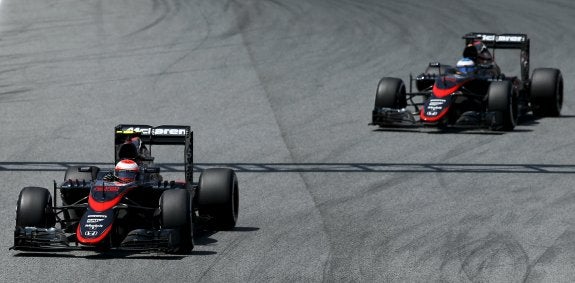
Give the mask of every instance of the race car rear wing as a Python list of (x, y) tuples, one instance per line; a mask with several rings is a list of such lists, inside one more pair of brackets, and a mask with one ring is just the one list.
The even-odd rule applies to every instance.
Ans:
[(479, 38), (488, 48), (497, 49), (517, 49), (521, 50), (520, 59), (522, 81), (527, 82), (529, 78), (529, 73), (530, 41), (526, 34), (500, 34), (490, 33), (472, 32), (463, 36), (466, 42), (466, 46)]
[(466, 40), (466, 44), (470, 44), (474, 39), (479, 39), (486, 45), (490, 48), (505, 49), (523, 49), (529, 47), (529, 39), (526, 34), (506, 34), (484, 33), (478, 33), (474, 32), (472, 33), (468, 33), (462, 37)]
[(163, 125), (154, 127), (149, 125), (119, 124), (115, 128), (115, 163), (119, 162), (118, 148), (127, 141), (134, 137), (139, 137), (144, 145), (148, 145), (151, 153), (151, 145), (184, 145), (184, 150), (185, 178), (187, 183), (191, 185), (193, 178), (193, 133), (190, 126), (174, 125)]

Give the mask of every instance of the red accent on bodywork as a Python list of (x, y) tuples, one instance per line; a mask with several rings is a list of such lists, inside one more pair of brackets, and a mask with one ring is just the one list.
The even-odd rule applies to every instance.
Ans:
[(424, 121), (425, 122), (436, 122), (440, 120), (448, 111), (450, 107), (449, 106), (445, 108), (436, 116), (432, 117), (430, 117), (426, 116), (424, 112), (425, 112), (423, 108), (420, 111), (420, 120)]
[(464, 83), (464, 82), (461, 83), (456, 85), (450, 88), (445, 89), (441, 89), (439, 88), (434, 84), (432, 91), (436, 98), (442, 98), (447, 96), (453, 93), (459, 89)]
[(94, 238), (85, 238), (81, 233), (80, 225), (78, 225), (76, 231), (76, 237), (78, 241), (82, 244), (91, 245), (97, 244), (103, 240), (109, 233), (111, 231), (112, 225), (108, 226), (98, 237)]
[(122, 198), (124, 194), (119, 194), (119, 195), (112, 199), (108, 201), (101, 202), (97, 201), (90, 194), (88, 199), (89, 207), (93, 209), (94, 211), (99, 212), (105, 211), (112, 208), (119, 203), (119, 202)]
[(473, 77), (461, 77), (457, 76), (451, 77), (452, 76), (448, 76), (440, 78), (439, 77), (439, 82), (443, 82), (444, 86), (448, 84), (450, 85), (453, 84), (453, 86), (448, 88), (441, 88), (437, 87), (438, 81), (434, 83), (432, 91), (435, 97), (440, 98), (446, 97), (447, 96), (455, 92), (456, 91), (468, 82), (474, 79)]
[(133, 187), (129, 187), (131, 188), (126, 188), (123, 192), (114, 197), (113, 199), (106, 201), (101, 202), (94, 199), (91, 193), (88, 197), (88, 201), (89, 207), (93, 210), (97, 212), (102, 212), (110, 209), (117, 205), (121, 200)]

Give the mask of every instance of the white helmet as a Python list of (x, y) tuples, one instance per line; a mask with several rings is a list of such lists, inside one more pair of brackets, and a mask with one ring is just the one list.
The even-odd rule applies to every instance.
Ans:
[(121, 181), (126, 183), (135, 181), (139, 171), (139, 167), (137, 163), (132, 160), (127, 159), (119, 161), (115, 167), (115, 174), (117, 178)]
[(474, 61), (468, 58), (462, 58), (457, 62), (456, 67), (458, 71), (465, 74), (469, 73), (473, 73), (475, 70), (475, 65)]

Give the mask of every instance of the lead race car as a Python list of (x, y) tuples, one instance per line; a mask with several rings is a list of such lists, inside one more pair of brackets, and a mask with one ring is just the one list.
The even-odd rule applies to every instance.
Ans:
[[(115, 129), (115, 168), (107, 169), (91, 166), (71, 166), (65, 173), (63, 183), (54, 182), (53, 195), (48, 189), (40, 187), (26, 187), (21, 190), (17, 203), (13, 250), (33, 251), (65, 251), (71, 249), (93, 249), (99, 251), (119, 250), (140, 251), (156, 251), (168, 253), (189, 253), (193, 248), (193, 234), (195, 229), (230, 230), (235, 227), (238, 215), (239, 194), (237, 177), (230, 168), (212, 168), (203, 170), (197, 183), (193, 183), (193, 134), (189, 126), (167, 125), (155, 127), (147, 125), (117, 125)], [(159, 167), (154, 165), (151, 153), (152, 145), (183, 145), (184, 181), (164, 181)], [(54, 198), (59, 192), (61, 204)]]
[[(385, 77), (380, 80), (377, 89), (371, 124), (381, 127), (406, 127), (431, 126), (442, 130), (450, 128), (486, 128), (497, 131), (512, 131), (521, 116), (531, 113), (538, 117), (554, 117), (560, 115), (563, 99), (563, 79), (560, 70), (552, 68), (536, 68), (529, 79), (530, 41), (526, 34), (469, 33), (464, 36), (466, 46), (463, 52), (463, 58), (456, 67), (437, 63), (430, 63), (426, 71), (414, 78), (410, 75), (409, 93), (400, 78)], [(512, 49), (520, 51), (520, 76), (508, 76), (502, 73), (495, 60), (496, 49)], [(416, 93), (412, 91), (413, 82), (417, 89)], [(474, 66), (471, 71), (464, 70), (469, 66)]]

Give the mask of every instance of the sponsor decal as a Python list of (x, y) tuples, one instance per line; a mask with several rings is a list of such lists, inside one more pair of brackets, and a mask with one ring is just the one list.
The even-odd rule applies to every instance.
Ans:
[(100, 224), (85, 224), (84, 227), (94, 230), (98, 228), (100, 228), (104, 226)]
[(444, 109), (445, 103), (448, 101), (444, 99), (430, 99), (425, 109), (425, 115), (430, 117), (432, 116), (436, 116)]
[(85, 222), (90, 223), (96, 223), (106, 220), (102, 218), (93, 218), (91, 219), (87, 219), (87, 221)]
[(125, 134), (129, 134), (140, 133), (146, 135), (150, 135), (151, 131), (151, 128), (150, 128), (130, 127), (129, 128), (123, 129), (119, 131), (116, 132), (118, 133)]
[(91, 237), (96, 236), (98, 235), (98, 231), (85, 231), (84, 234), (85, 236), (89, 236)]
[(444, 99), (430, 99), (428, 105), (431, 106), (435, 106), (442, 105), (447, 101)]
[(95, 215), (87, 215), (88, 218), (105, 218), (103, 219), (107, 218), (107, 215), (97, 214)]
[(478, 34), (478, 35), (483, 41), (502, 42), (523, 42), (526, 40), (525, 36), (521, 35), (505, 35), (485, 34)]
[(501, 42), (522, 42), (526, 39), (522, 36), (508, 36), (502, 35), (497, 37), (496, 41)]
[(179, 128), (148, 128), (132, 127), (128, 127), (130, 128), (123, 129), (119, 131), (116, 133), (127, 134), (140, 133), (144, 135), (156, 135), (179, 136), (184, 136), (186, 133), (186, 129)]
[(94, 186), (94, 191), (101, 192), (118, 192), (120, 189), (120, 187), (116, 186), (96, 186), (95, 188)]
[(153, 132), (154, 135), (176, 135), (181, 136), (186, 134), (186, 130), (184, 129), (167, 129), (156, 128)]

